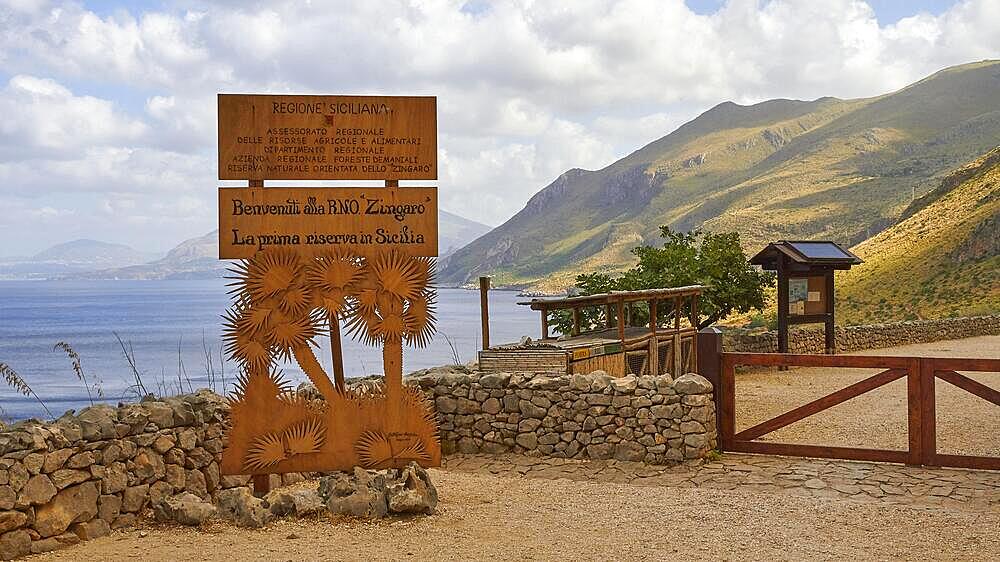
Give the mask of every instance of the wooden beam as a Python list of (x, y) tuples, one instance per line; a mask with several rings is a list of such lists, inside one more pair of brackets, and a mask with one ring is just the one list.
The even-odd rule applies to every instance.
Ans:
[(949, 370), (956, 371), (1000, 372), (1000, 359), (974, 358), (929, 358), (924, 360), (933, 363), (934, 370), (939, 371)]
[(908, 451), (825, 446), (748, 441), (735, 441), (725, 450), (735, 452), (767, 454), (785, 456), (796, 456), (880, 462), (890, 462), (904, 464), (908, 461)]
[(955, 386), (973, 394), (1000, 407), (1000, 392), (968, 377), (959, 373), (952, 371), (935, 371), (935, 376), (944, 380)]
[(857, 396), (868, 392), (905, 376), (908, 371), (897, 369), (889, 369), (810, 402), (804, 405), (747, 429), (735, 435), (736, 440), (753, 440), (824, 410), (837, 405)]
[(942, 466), (983, 470), (1000, 470), (1000, 457), (988, 457), (946, 454), (936, 454), (934, 458), (935, 459), (934, 466)]
[(489, 322), (489, 308), (488, 293), (490, 289), (490, 277), (486, 276), (479, 277), (480, 294), (481, 316), (482, 344), (482, 349), (485, 350), (489, 349), (490, 345)]
[(737, 365), (752, 366), (790, 366), (823, 367), (868, 368), (895, 369), (905, 369), (909, 367), (911, 358), (894, 356), (824, 355), (795, 354), (753, 353), (735, 353), (727, 352), (723, 354)]

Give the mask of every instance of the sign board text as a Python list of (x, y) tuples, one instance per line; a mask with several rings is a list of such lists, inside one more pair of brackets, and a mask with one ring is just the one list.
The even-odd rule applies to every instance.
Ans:
[(312, 187), (308, 188), (219, 188), (219, 213), (220, 259), (249, 259), (258, 251), (273, 247), (291, 248), (304, 256), (315, 256), (334, 249), (348, 250), (356, 255), (363, 256), (395, 248), (410, 256), (438, 256), (438, 227), (437, 191), (435, 187), (367, 188), (351, 188)]
[(436, 97), (218, 94), (218, 112), (219, 179), (277, 180), (282, 179), (316, 180), (437, 180)]

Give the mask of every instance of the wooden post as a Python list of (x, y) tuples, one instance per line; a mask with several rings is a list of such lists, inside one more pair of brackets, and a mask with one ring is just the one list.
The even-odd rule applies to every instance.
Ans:
[(253, 492), (254, 497), (264, 497), (270, 492), (270, 474), (252, 474)]
[(720, 391), (722, 383), (722, 363), (723, 343), (722, 332), (717, 328), (711, 326), (699, 331), (697, 341), (697, 372), (711, 382), (713, 386), (713, 397), (716, 408), (716, 428), (721, 427), (720, 419), (722, 408), (720, 401)]
[(490, 277), (484, 276), (479, 277), (480, 293), (481, 316), (482, 334), (482, 350), (488, 350), (490, 346), (489, 327), (489, 316), (488, 293), (490, 289)]
[[(270, 490), (270, 474), (252, 474), (253, 493), (255, 497), (264, 497)], [(251, 188), (264, 188), (264, 180), (252, 180), (248, 180), (248, 186)]]
[(723, 354), (720, 371), (720, 381), (717, 408), (717, 418), (719, 422), (718, 430), (719, 436), (719, 449), (723, 452), (731, 449), (735, 431), (735, 362)]
[(657, 316), (657, 301), (654, 299), (648, 302), (650, 313), (649, 319), (651, 334), (650, 338), (649, 355), (650, 374), (659, 375), (660, 372), (658, 346), (658, 342), (656, 330)]
[(683, 362), (681, 338), (680, 333), (678, 332), (673, 334), (673, 348), (674, 352), (673, 371), (672, 376), (676, 378), (684, 374), (683, 372)]
[(937, 466), (936, 455), (936, 417), (935, 360), (931, 358), (919, 358), (921, 405), (920, 421), (922, 426), (920, 431), (922, 444), (921, 448), (922, 464), (930, 466)]
[(541, 318), (541, 332), (543, 340), (549, 338), (548, 315), (548, 311), (544, 308), (540, 310)]
[(908, 465), (920, 465), (924, 459), (923, 446), (923, 438), (922, 434), (923, 428), (922, 418), (923, 414), (923, 395), (920, 364), (920, 359), (914, 358), (909, 361), (907, 372), (908, 441)]
[(573, 323), (572, 330), (572, 335), (576, 336), (580, 334), (581, 318), (580, 312), (579, 308), (574, 307), (570, 310), (572, 310), (572, 319)]
[(788, 280), (785, 265), (786, 257), (780, 256), (777, 266), (778, 278), (777, 298), (778, 344), (778, 353), (788, 353)]
[(827, 354), (836, 354), (835, 324), (834, 279), (834, 273), (832, 269), (826, 272), (825, 281), (825, 290), (827, 294), (826, 302), (825, 335), (825, 350)]
[(617, 302), (617, 315), (618, 331), (619, 339), (622, 343), (623, 347), (623, 356), (624, 354), (625, 331), (624, 308), (624, 302), (623, 298), (619, 298)]
[(696, 329), (691, 346), (691, 353), (690, 364), (694, 370), (698, 368), (698, 359), (700, 352), (698, 348), (698, 341), (700, 330), (698, 330), (699, 322), (699, 294), (695, 294), (691, 296), (692, 310), (692, 326)]
[(339, 320), (335, 314), (330, 314), (328, 318), (330, 330), (331, 355), (335, 386), (341, 392), (345, 391), (345, 375), (344, 371), (342, 346)]

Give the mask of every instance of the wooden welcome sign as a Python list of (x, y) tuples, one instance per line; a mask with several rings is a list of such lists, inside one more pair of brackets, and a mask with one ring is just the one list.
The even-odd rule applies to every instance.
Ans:
[[(242, 368), (231, 401), (231, 424), (222, 460), (222, 474), (254, 474), (401, 467), (414, 460), (423, 466), (439, 466), (441, 453), (435, 410), (420, 390), (402, 386), (402, 345), (425, 346), (434, 335), (434, 258), (437, 254), (437, 188), (384, 187), (348, 188), (266, 188), (257, 179), (372, 179), (368, 172), (325, 171), (311, 168), (272, 174), (264, 163), (275, 161), (268, 156), (258, 169), (244, 172), (253, 188), (219, 188), (220, 259), (241, 259), (233, 269), (232, 306), (226, 315), (224, 336), (229, 356)], [(314, 96), (219, 96), (220, 179), (234, 179), (227, 161), (277, 154), (266, 147), (282, 147), (281, 135), (299, 136), (315, 146), (337, 147), (320, 139), (352, 138), (355, 134), (301, 132), (306, 126), (368, 129), (371, 120), (383, 120), (375, 138), (420, 138), (421, 143), (393, 145), (407, 148), (385, 154), (419, 153), (417, 161), (430, 165), (421, 171), (383, 172), (383, 178), (436, 177), (436, 123), (434, 98)], [(340, 350), (341, 323), (353, 338), (383, 348), (384, 383), (347, 389)], [(277, 369), (278, 362), (294, 359), (322, 396), (321, 400), (294, 393)], [(319, 337), (330, 337), (333, 379), (314, 352)], [(279, 141), (255, 143), (246, 139), (265, 139), (275, 132)]]
[(437, 179), (436, 97), (420, 97), (277, 95), (233, 95), (219, 94), (218, 99), (218, 116), (219, 178), (261, 180), (289, 179), (294, 180), (420, 180)]

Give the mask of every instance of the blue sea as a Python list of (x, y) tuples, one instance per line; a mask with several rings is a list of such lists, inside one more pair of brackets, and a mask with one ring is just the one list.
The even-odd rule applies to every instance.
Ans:
[[(15, 370), (44, 402), (53, 416), (89, 405), (88, 389), (78, 378), (65, 351), (53, 347), (59, 342), (66, 342), (79, 354), (84, 375), (89, 379), (93, 401), (117, 402), (137, 399), (137, 383), (115, 333), (134, 357), (140, 380), (147, 391), (159, 395), (206, 387), (221, 391), (231, 389), (237, 367), (221, 360), (221, 315), (229, 304), (225, 279), (190, 281), (0, 281), (0, 362)], [(463, 363), (474, 360), (481, 341), (479, 292), (459, 289), (438, 290), (437, 333), (431, 345), (423, 349), (404, 348), (404, 372), (455, 362), (452, 345)], [(515, 302), (524, 299), (509, 291), (490, 291), (491, 344), (516, 341), (525, 335), (537, 337), (540, 330), (538, 314)], [(381, 349), (360, 345), (345, 335), (342, 343), (347, 378), (381, 373)], [(8, 420), (48, 416), (39, 402), (0, 384), (0, 415)], [(306, 379), (296, 364), (282, 365), (285, 378), (296, 384)], [(321, 337), (317, 358), (330, 370), (329, 338)], [(97, 396), (95, 385), (100, 387), (103, 398)]]

